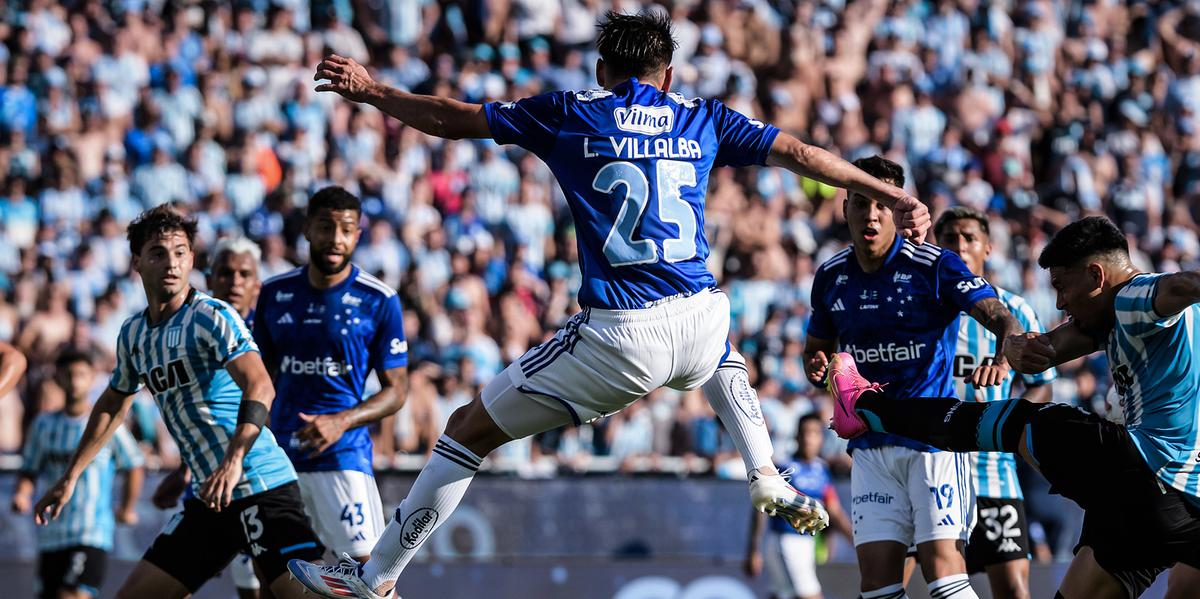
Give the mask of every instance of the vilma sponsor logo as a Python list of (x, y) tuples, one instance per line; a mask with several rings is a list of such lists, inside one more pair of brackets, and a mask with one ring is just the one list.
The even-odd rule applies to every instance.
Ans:
[(416, 548), (424, 538), (431, 532), (439, 517), (438, 512), (431, 508), (421, 508), (411, 514), (404, 520), (401, 531), (401, 540), (404, 547), (411, 550)]
[(341, 302), (346, 305), (357, 307), (361, 306), (363, 300), (359, 297), (353, 295), (346, 291), (341, 298)]
[(894, 274), (893, 281), (895, 283), (910, 283), (912, 279), (912, 275), (908, 273), (897, 272)]
[(277, 291), (275, 298), (275, 302), (288, 302), (292, 300), (295, 294), (290, 292)]
[(637, 105), (626, 107), (616, 107), (613, 112), (614, 120), (619, 130), (650, 135), (655, 135), (669, 132), (673, 129), (674, 121), (674, 111), (668, 106), (657, 106), (653, 107)]

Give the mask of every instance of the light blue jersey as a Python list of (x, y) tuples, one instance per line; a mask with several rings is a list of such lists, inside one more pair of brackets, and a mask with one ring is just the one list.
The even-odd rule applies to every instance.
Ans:
[(1194, 504), (1200, 507), (1200, 361), (1200, 306), (1192, 305), (1177, 314), (1165, 317), (1155, 312), (1154, 303), (1158, 283), (1165, 274), (1138, 274), (1118, 291), (1115, 300), (1116, 323), (1108, 337), (1105, 346), (1115, 384), (1124, 406), (1126, 426), (1134, 443), (1149, 466), (1161, 482), (1180, 491)]
[[(130, 433), (122, 425), (83, 472), (75, 486), (74, 494), (57, 519), (36, 528), (37, 548), (44, 553), (79, 546), (89, 546), (107, 551), (112, 549), (115, 524), (113, 500), (113, 483), (116, 471), (143, 466), (144, 458)], [(64, 474), (86, 427), (88, 415), (71, 416), (62, 411), (40, 414), (32, 424), (24, 449), (21, 471), (38, 481), (38, 488), (48, 488)]]
[[(1010, 376), (997, 386), (976, 388), (966, 380), (975, 369), (982, 365), (994, 363), (997, 350), (997, 338), (977, 321), (971, 318), (960, 318), (957, 349), (953, 368), (957, 397), (963, 401), (988, 402), (1010, 399), (1014, 379)], [(1022, 499), (1023, 495), (1016, 476), (1014, 454), (998, 452), (972, 452), (971, 457), (978, 496), (1002, 499)], [(995, 287), (998, 297), (1015, 317), (1025, 331), (1039, 333), (1045, 332), (1035, 313), (1023, 298), (1000, 288)], [(1051, 369), (1041, 373), (1020, 375), (1026, 389), (1050, 383), (1056, 378), (1056, 371)]]
[[(224, 367), (229, 361), (241, 355), (258, 349), (243, 319), (230, 305), (193, 289), (184, 305), (165, 321), (151, 325), (144, 311), (123, 323), (117, 345), (117, 363), (109, 385), (117, 392), (130, 395), (148, 387), (161, 411), (168, 429), (179, 448), (182, 459), (192, 473), (192, 490), (197, 491), (220, 464), (235, 428), (242, 392)], [(295, 471), (269, 429), (265, 426), (243, 461), (243, 476), (232, 497), (238, 499), (266, 491), (297, 479)]]

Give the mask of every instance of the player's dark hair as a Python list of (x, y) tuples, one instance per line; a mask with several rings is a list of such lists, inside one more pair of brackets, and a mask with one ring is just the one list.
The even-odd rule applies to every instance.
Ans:
[(1075, 221), (1057, 232), (1042, 251), (1038, 260), (1039, 266), (1046, 269), (1055, 267), (1070, 268), (1086, 260), (1100, 256), (1111, 256), (1124, 261), (1129, 259), (1128, 241), (1119, 228), (1106, 217), (1094, 216)]
[(193, 246), (197, 229), (196, 221), (180, 213), (169, 204), (163, 204), (143, 212), (130, 223), (127, 230), (127, 236), (132, 254), (139, 256), (144, 245), (154, 237), (176, 231), (182, 232), (187, 238), (189, 246)]
[(810, 421), (814, 421), (823, 429), (826, 427), (820, 415), (815, 412), (810, 412), (800, 417), (797, 422), (797, 436), (802, 432), (804, 426)]
[(323, 210), (337, 211), (348, 210), (353, 211), (361, 215), (361, 202), (359, 198), (340, 186), (328, 186), (317, 191), (309, 200), (306, 213), (310, 219)]
[(90, 367), (94, 364), (91, 355), (83, 351), (73, 348), (67, 348), (60, 352), (55, 360), (55, 365), (56, 369), (61, 370), (66, 368), (73, 364), (80, 362), (87, 363)]
[(981, 230), (984, 234), (990, 237), (990, 225), (986, 216), (982, 213), (969, 207), (961, 206), (957, 206), (945, 210), (939, 217), (934, 226), (934, 235), (940, 240), (945, 230), (951, 223), (963, 220), (975, 220), (979, 225)]
[(860, 158), (852, 162), (853, 165), (876, 178), (892, 184), (898, 187), (903, 187), (905, 183), (905, 175), (902, 167), (897, 163), (888, 159), (878, 155), (868, 157)]
[(670, 18), (665, 14), (647, 12), (639, 14), (623, 14), (608, 10), (598, 26), (596, 48), (610, 73), (634, 77), (641, 77), (658, 73), (665, 69), (671, 62), (677, 43), (673, 37)]

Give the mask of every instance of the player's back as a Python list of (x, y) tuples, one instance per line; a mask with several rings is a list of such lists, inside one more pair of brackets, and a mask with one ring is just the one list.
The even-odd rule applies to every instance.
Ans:
[(1160, 480), (1185, 493), (1196, 505), (1200, 505), (1200, 360), (1200, 306), (1193, 304), (1174, 316), (1161, 317), (1154, 308), (1157, 285), (1163, 274), (1139, 274), (1119, 290), (1115, 299), (1116, 323), (1105, 345), (1114, 381), (1123, 402), (1126, 425), (1135, 444)]
[(693, 293), (716, 284), (705, 265), (709, 250), (703, 223), (705, 193), (713, 166), (764, 164), (778, 129), (746, 117), (714, 100), (687, 99), (633, 79), (604, 90), (554, 92), (514, 102), (489, 104), (484, 108), (496, 142), (517, 144), (537, 154), (550, 166), (564, 191), (575, 221), (583, 281), (580, 292), (580, 304), (601, 309), (638, 309), (665, 297)]

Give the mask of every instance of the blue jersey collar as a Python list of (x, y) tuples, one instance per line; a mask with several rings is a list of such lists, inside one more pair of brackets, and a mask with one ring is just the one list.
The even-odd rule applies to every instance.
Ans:
[(305, 286), (312, 292), (319, 295), (324, 294), (328, 294), (340, 291), (352, 284), (357, 278), (360, 269), (355, 264), (351, 262), (350, 267), (350, 274), (343, 281), (332, 287), (323, 289), (314, 287), (307, 276), (307, 268), (313, 268), (311, 263), (305, 266), (305, 271), (303, 277)]

